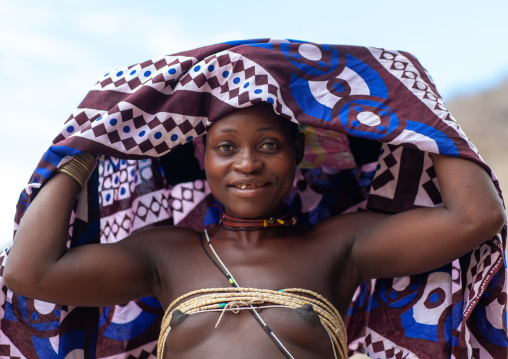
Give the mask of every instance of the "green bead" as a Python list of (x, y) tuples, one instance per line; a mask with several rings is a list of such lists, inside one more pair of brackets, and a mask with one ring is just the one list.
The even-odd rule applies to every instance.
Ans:
[(233, 278), (229, 278), (229, 282), (232, 284), (234, 284), (234, 282)]
[(225, 308), (227, 304), (225, 303), (219, 303), (219, 309), (221, 309)]
[(285, 292), (285, 289), (280, 289), (279, 292)]

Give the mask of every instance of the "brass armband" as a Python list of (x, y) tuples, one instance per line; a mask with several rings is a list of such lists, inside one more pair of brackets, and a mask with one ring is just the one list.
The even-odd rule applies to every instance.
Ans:
[(85, 184), (96, 165), (96, 158), (94, 155), (87, 153), (80, 153), (75, 156), (69, 161), (62, 165), (57, 171), (66, 175), (72, 178), (77, 182), (82, 190)]

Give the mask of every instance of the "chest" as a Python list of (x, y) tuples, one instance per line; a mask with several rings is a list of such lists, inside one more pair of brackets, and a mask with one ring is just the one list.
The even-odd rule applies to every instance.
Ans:
[(329, 248), (304, 241), (298, 242), (281, 241), (274, 243), (267, 243), (247, 247), (224, 241), (212, 242), (211, 248), (204, 239), (202, 247), (198, 240), (194, 243), (190, 243), (176, 255), (171, 255), (165, 263), (161, 275), (162, 284), (161, 301), (166, 307), (173, 300), (181, 295), (197, 289), (208, 288), (227, 287), (232, 286), (224, 274), (230, 273), (239, 285), (243, 287), (259, 288), (277, 290), (289, 288), (302, 288), (314, 291), (335, 302), (336, 290), (340, 275), (341, 258)]

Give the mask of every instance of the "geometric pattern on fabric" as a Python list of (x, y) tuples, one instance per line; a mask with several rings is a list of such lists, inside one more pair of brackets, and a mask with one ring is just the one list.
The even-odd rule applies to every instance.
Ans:
[[(3, 277), (0, 277), (0, 300), (2, 304), (0, 308), (0, 317), (2, 318), (0, 322), (0, 328), (4, 328), (10, 324), (8, 317), (7, 319), (5, 313), (12, 305), (12, 298), (13, 294), (12, 291), (8, 290), (3, 281)], [(0, 335), (0, 357), (5, 358), (11, 358), (13, 359), (24, 358), (23, 354), (20, 351), (15, 344), (14, 345), (7, 335)], [(5, 263), (7, 256), (7, 250), (3, 250), (0, 254), (0, 274), (3, 274)]]
[(394, 198), (399, 171), (400, 167), (399, 163), (403, 148), (398, 146), (382, 144), (383, 145), (380, 151), (380, 159), (378, 162), (376, 174), (372, 183), (371, 192), (372, 195), (376, 195), (387, 198)]
[[(388, 213), (397, 213), (404, 210), (415, 208), (418, 200), (418, 193), (422, 191), (419, 186), (423, 175), (425, 153), (415, 149), (388, 144), (382, 146), (377, 166), (377, 171), (373, 181), (367, 205), (370, 210), (376, 210)], [(414, 172), (408, 171), (409, 168), (413, 168)], [(418, 181), (414, 180), (418, 177)]]
[[(90, 339), (79, 340), (68, 347), (68, 340), (74, 338), (76, 333), (68, 325), (70, 321), (76, 321), (76, 312), (78, 318), (85, 319), (82, 324), (84, 329), (89, 319), (90, 310), (81, 310), (77, 307), (71, 308), (20, 296), (7, 289), (1, 276), (0, 282), (2, 305), (2, 316), (0, 324), (3, 333), (0, 337), (0, 357), (5, 358), (28, 358), (57, 357), (58, 352), (63, 358), (67, 355), (81, 357), (90, 355), (86, 348), (90, 343)], [(5, 263), (8, 259), (8, 250), (0, 252), (0, 273), (2, 275)]]
[(173, 187), (171, 194), (171, 207), (173, 211), (174, 220), (174, 224), (177, 225), (189, 215), (195, 207), (205, 199), (211, 192), (206, 181), (200, 180), (193, 181), (195, 182), (182, 183)]
[(261, 101), (273, 102), (275, 112), (290, 117), (295, 117), (281, 98), (277, 83), (269, 73), (255, 62), (248, 59), (239, 54), (233, 52), (223, 51), (220, 56), (214, 55), (209, 57), (204, 61), (197, 64), (180, 80), (179, 84), (175, 87), (175, 91), (182, 89), (200, 92), (207, 92), (220, 100), (237, 108), (241, 108), (247, 105)]
[(424, 165), (418, 191), (415, 201), (415, 205), (419, 206), (428, 207), (433, 207), (441, 205), (442, 201), (441, 200), (440, 189), (436, 174), (430, 156), (424, 156)]
[[(425, 69), (419, 71), (407, 53), (398, 51), (373, 48), (369, 48), (374, 57), (376, 57), (381, 65), (403, 84), (409, 89), (445, 123), (456, 131), (467, 143), (472, 151), (479, 156), (479, 152), (472, 142), (469, 141), (467, 136), (450, 113), (443, 100), (440, 96), (431, 77)], [(430, 148), (419, 148), (424, 151), (428, 151)]]
[[(98, 349), (96, 353), (97, 357), (119, 357), (120, 354), (122, 358), (134, 357), (150, 357), (151, 353), (155, 353), (157, 341), (153, 339), (158, 337), (162, 308), (156, 299), (152, 297), (147, 297), (121, 305), (102, 308), (99, 315), (100, 327), (98, 341)], [(127, 353), (122, 353), (126, 347), (136, 348)]]
[(105, 356), (101, 358), (106, 359), (157, 359), (157, 341), (149, 343), (141, 347), (125, 352), (120, 356), (117, 354), (110, 356)]
[(19, 359), (23, 358), (23, 356), (12, 343), (8, 338), (4, 336), (3, 338), (0, 338), (0, 357), (2, 358), (15, 359)]
[[(473, 309), (476, 305), (479, 299), (479, 294), (483, 294), (487, 286), (486, 281), (491, 279), (491, 278), (497, 271), (494, 265), (504, 256), (500, 250), (501, 245), (500, 234), (494, 238), (493, 243), (487, 242), (476, 248), (472, 251), (469, 257), (470, 262), (466, 273), (466, 279), (464, 291), (464, 316), (468, 318)], [(506, 271), (506, 267), (504, 264), (501, 270)], [(505, 314), (506, 316), (506, 310), (504, 307)], [(493, 247), (497, 244), (497, 248)]]
[[(476, 147), (468, 139), (464, 132), (450, 113), (443, 100), (440, 96), (431, 77), (425, 69), (419, 71), (411, 60), (407, 53), (398, 51), (373, 48), (370, 48), (371, 53), (378, 59), (381, 65), (409, 89), (427, 106), (437, 114), (443, 122), (449, 126), (454, 128), (459, 135), (468, 142), (470, 148), (479, 156), (479, 153)], [(422, 76), (425, 81), (422, 81)]]
[[(203, 158), (201, 139), (209, 124), (238, 109), (262, 102), (269, 103), (277, 114), (300, 125), (308, 136), (306, 161), (297, 171), (294, 185), (286, 201), (302, 223), (314, 224), (330, 215), (357, 210), (366, 210), (396, 213), (420, 206), (432, 207), (441, 205), (439, 188), (428, 152), (462, 157), (476, 162), (488, 170), (495, 183), (496, 178), (448, 111), (428, 73), (411, 54), (399, 51), (355, 46), (319, 44), (287, 40), (260, 39), (223, 43), (149, 60), (112, 71), (102, 76), (71, 115), (37, 166), (17, 205), (15, 229), (33, 199), (61, 164), (81, 151), (99, 155), (99, 165), (81, 194), (69, 228), (71, 247), (89, 243), (108, 243), (120, 240), (134, 231), (148, 226), (177, 224), (198, 230), (218, 219), (217, 207), (203, 178), (198, 176), (168, 185), (158, 158), (188, 142), (193, 142), (194, 156), (202, 168)], [(472, 357), (508, 357), (507, 323), (498, 319), (506, 315), (507, 283), (503, 255), (506, 239), (506, 226), (500, 234), (446, 268), (419, 276), (379, 280), (363, 284), (355, 295), (348, 318), (349, 345), (352, 350), (365, 351), (372, 357), (401, 358), (424, 357), (423, 348), (434, 358), (443, 355), (461, 357), (463, 348)], [(47, 349), (63, 357), (77, 354), (93, 358), (96, 339), (98, 357), (119, 358), (151, 358), (154, 354), (155, 328), (160, 306), (154, 299), (145, 298), (118, 306), (102, 308), (69, 308), (53, 306), (53, 312), (60, 321), (55, 335), (37, 334), (22, 342), (18, 339), (29, 333), (33, 321), (49, 318), (36, 314), (37, 319), (12, 316), (13, 308), (29, 308), (26, 313), (35, 313), (36, 301), (9, 293), (0, 276), (1, 325), (0, 355), (25, 358)], [(139, 317), (141, 332), (128, 340), (120, 335), (131, 329), (127, 323), (116, 322), (115, 334), (108, 337), (99, 332), (102, 318), (111, 319), (117, 313)], [(184, 159), (168, 171), (193, 173)], [(367, 144), (380, 141), (381, 148)]]
[[(0, 326), (5, 333), (6, 330), (9, 335), (4, 334), (0, 335), (0, 357), (16, 359), (25, 357), (20, 350), (20, 345), (25, 346), (27, 345), (22, 342), (30, 340), (30, 334), (25, 332), (27, 328), (25, 328), (23, 324), (16, 323), (20, 322), (13, 308), (13, 297), (14, 293), (8, 289), (5, 285), (2, 277), (0, 277), (0, 299), (2, 304), (0, 308), (0, 313), (1, 317)], [(4, 267), (8, 256), (7, 249), (0, 252), (0, 274), (3, 274)], [(34, 352), (31, 347), (30, 353)]]
[(180, 56), (164, 56), (151, 59), (132, 66), (117, 69), (107, 73), (100, 79), (92, 89), (94, 91), (108, 91), (113, 90), (128, 93), (137, 88), (144, 83), (155, 89), (165, 91), (172, 91), (171, 84), (175, 83), (182, 73), (186, 73), (197, 60), (195, 57)]
[(171, 211), (169, 207), (170, 199), (170, 189), (162, 188), (155, 191), (145, 191), (146, 187), (158, 182), (163, 183), (163, 176), (158, 172), (153, 172), (153, 162), (149, 159), (139, 161), (131, 160), (124, 160), (108, 157), (99, 162), (98, 170), (99, 174), (99, 205), (103, 214), (100, 221), (101, 229), (101, 243), (111, 243), (122, 239), (139, 229), (171, 218)]
[(168, 206), (169, 200), (169, 191), (165, 190), (161, 190), (156, 192), (151, 193), (138, 197), (132, 201), (132, 207), (123, 211), (117, 212), (107, 217), (101, 218), (101, 243), (112, 243), (122, 239), (139, 229), (170, 218), (170, 211)]
[(419, 359), (419, 356), (404, 348), (401, 348), (380, 334), (372, 330), (368, 329), (368, 333), (365, 339), (365, 345), (366, 349), (370, 356), (375, 356), (373, 357), (383, 359), (385, 358), (408, 359)]
[[(426, 72), (423, 74), (416, 68), (409, 58), (405, 56), (402, 52), (384, 49), (370, 48), (371, 52), (381, 65), (403, 84), (409, 89), (414, 90), (414, 94), (427, 106), (438, 114), (439, 117), (443, 119), (447, 117), (448, 110), (441, 97), (438, 95), (433, 82)], [(422, 74), (426, 81), (422, 81)]]
[[(374, 291), (368, 289), (369, 285), (365, 286), (366, 291), (359, 294), (363, 304), (361, 308), (356, 307), (357, 299), (351, 309), (350, 324), (353, 330), (348, 333), (358, 339), (351, 341), (350, 352), (365, 352), (374, 357), (396, 358), (403, 354), (414, 353), (419, 359), (428, 359), (441, 357), (448, 347), (452, 351), (455, 335), (458, 331), (462, 319), (460, 313), (461, 304), (459, 300), (456, 307), (456, 294), (452, 291), (456, 288), (450, 283), (446, 288), (441, 285), (449, 282), (451, 266), (447, 266), (431, 273), (426, 279), (422, 276), (402, 277), (391, 280), (383, 279), (376, 279)], [(366, 324), (363, 328), (356, 325), (355, 320), (361, 319), (363, 315), (367, 315)], [(387, 312), (398, 313), (392, 317), (386, 317)], [(435, 344), (429, 346), (429, 341)]]
[[(468, 338), (467, 342), (467, 358), (478, 359), (495, 359), (502, 357), (497, 355), (498, 354), (491, 353), (485, 348), (468, 327), (466, 327), (466, 337)], [(461, 357), (457, 357), (457, 359), (459, 358)]]
[[(126, 103), (119, 103), (119, 110), (95, 119), (90, 126), (89, 130), (83, 137), (97, 140), (116, 150), (133, 154), (152, 156), (161, 156), (177, 145), (184, 144), (201, 135), (205, 132), (205, 118), (194, 116), (183, 116), (177, 113), (163, 112), (152, 114), (146, 112)], [(116, 126), (120, 120), (122, 124), (120, 131)]]

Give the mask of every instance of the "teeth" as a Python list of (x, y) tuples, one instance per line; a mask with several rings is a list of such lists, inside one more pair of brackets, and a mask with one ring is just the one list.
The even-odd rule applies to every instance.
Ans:
[(236, 188), (242, 189), (251, 188), (255, 188), (263, 186), (264, 184), (244, 184), (240, 185), (236, 185)]

